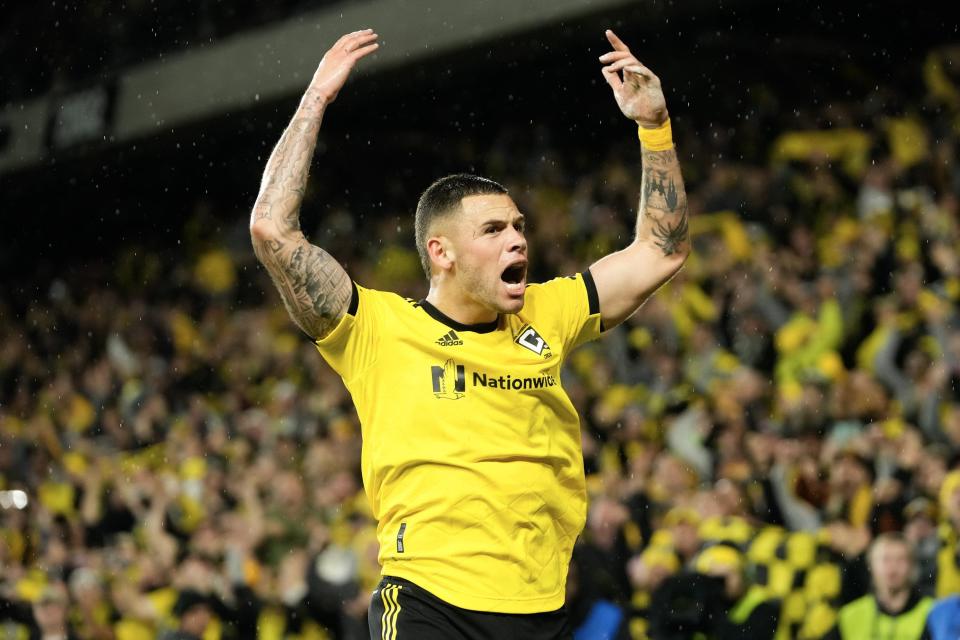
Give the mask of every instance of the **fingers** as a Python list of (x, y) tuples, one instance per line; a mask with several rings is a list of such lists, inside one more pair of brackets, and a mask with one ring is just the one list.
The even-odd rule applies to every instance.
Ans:
[(357, 49), (353, 52), (355, 59), (359, 59), (376, 50), (379, 48), (380, 44), (375, 42), (373, 43)]
[(627, 57), (632, 57), (632, 54), (628, 51), (611, 51), (600, 56), (599, 61), (607, 63), (611, 62)]
[(608, 40), (615, 50), (620, 51), (624, 51), (629, 52), (629, 49), (626, 44), (622, 42), (618, 36), (611, 30), (607, 29), (605, 33)]
[(638, 70), (645, 68), (632, 54), (624, 42), (611, 30), (607, 29), (604, 33), (614, 50), (600, 56), (599, 61), (607, 65), (602, 68), (602, 72), (607, 83), (617, 92), (623, 85), (623, 80), (619, 74), (621, 70), (633, 69), (635, 73), (647, 79), (655, 76), (647, 69), (645, 74)]
[(372, 37), (377, 37), (372, 28), (368, 28), (349, 33), (341, 36), (331, 48), (331, 51), (349, 52), (357, 48), (357, 40), (368, 40)]
[(350, 39), (355, 37), (359, 35), (373, 32), (373, 28), (368, 28), (345, 34), (339, 38), (335, 45), (344, 44)]
[(627, 67), (637, 68), (638, 63), (635, 58), (631, 57), (621, 59), (603, 68), (605, 71), (616, 72), (626, 68)]
[(343, 50), (347, 53), (353, 53), (359, 49), (364, 47), (376, 41), (378, 34), (370, 32), (372, 33), (361, 33), (347, 40), (343, 45)]
[(623, 84), (618, 72), (609, 70), (609, 67), (603, 67), (602, 72), (605, 79), (614, 91), (619, 91)]
[(641, 76), (645, 80), (649, 81), (660, 82), (659, 77), (642, 64), (637, 63), (637, 64), (624, 67), (624, 71)]

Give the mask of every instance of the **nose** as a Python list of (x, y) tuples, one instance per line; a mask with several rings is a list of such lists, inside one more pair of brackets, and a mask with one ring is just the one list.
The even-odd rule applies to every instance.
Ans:
[(507, 252), (517, 252), (525, 255), (527, 248), (527, 242), (524, 234), (520, 231), (511, 226), (512, 234), (509, 238)]

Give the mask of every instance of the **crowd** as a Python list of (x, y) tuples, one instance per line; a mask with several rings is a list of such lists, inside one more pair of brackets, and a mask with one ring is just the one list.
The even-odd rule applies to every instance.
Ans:
[[(587, 525), (574, 553), (566, 598), (578, 638), (813, 638), (930, 637), (960, 620), (960, 390), (960, 101), (956, 50), (932, 51), (921, 71), (925, 90), (910, 100), (882, 83), (870, 95), (784, 116), (775, 101), (759, 102), (756, 116), (727, 129), (703, 129), (675, 118), (674, 129), (688, 187), (694, 250), (684, 269), (625, 324), (569, 357), (563, 383), (580, 414), (590, 503)], [(33, 298), (0, 296), (0, 637), (109, 639), (366, 638), (366, 607), (379, 575), (375, 529), (359, 479), (360, 429), (347, 391), (289, 319), (250, 249), (244, 216), (233, 227), (166, 253), (122, 252), (87, 270), (62, 273)], [(469, 151), (483, 174), (504, 182), (528, 219), (530, 251), (538, 279), (574, 272), (631, 239), (641, 178), (636, 139), (602, 153), (566, 149), (557, 137), (531, 141), (507, 126), (499, 138)], [(346, 201), (316, 222), (315, 241), (342, 255), (359, 283), (422, 298), (425, 289), (408, 222), (389, 216), (361, 233)], [(385, 210), (406, 216), (424, 184), (385, 191)]]

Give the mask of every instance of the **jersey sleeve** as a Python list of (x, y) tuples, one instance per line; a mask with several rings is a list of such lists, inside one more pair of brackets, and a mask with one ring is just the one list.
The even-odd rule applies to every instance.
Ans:
[(364, 288), (354, 283), (350, 305), (347, 311), (333, 330), (323, 338), (314, 341), (319, 353), (345, 381), (349, 381), (364, 372), (374, 363), (377, 353), (377, 346), (380, 333), (377, 328), (383, 313), (382, 306), (378, 291)]
[(599, 300), (596, 287), (591, 272), (587, 269), (581, 273), (571, 276), (555, 278), (540, 285), (542, 289), (536, 315), (555, 323), (554, 329), (561, 336), (564, 354), (586, 342), (598, 338), (603, 330), (599, 307)]

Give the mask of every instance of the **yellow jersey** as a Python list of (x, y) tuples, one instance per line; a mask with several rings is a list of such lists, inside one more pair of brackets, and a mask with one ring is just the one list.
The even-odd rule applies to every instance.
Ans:
[(585, 523), (587, 502), (578, 415), (561, 385), (561, 364), (574, 347), (601, 334), (599, 306), (594, 280), (589, 271), (527, 286), (523, 310), (483, 324), (465, 325), (452, 320), (429, 303), (355, 285), (349, 310), (330, 334), (315, 343), (321, 354), (342, 377), (356, 405), (362, 428), (361, 470), (365, 491), (378, 524), (379, 560), (384, 574), (408, 579), (452, 605), (471, 610), (510, 613), (535, 613), (555, 610), (563, 606), (567, 573), (573, 546)]

